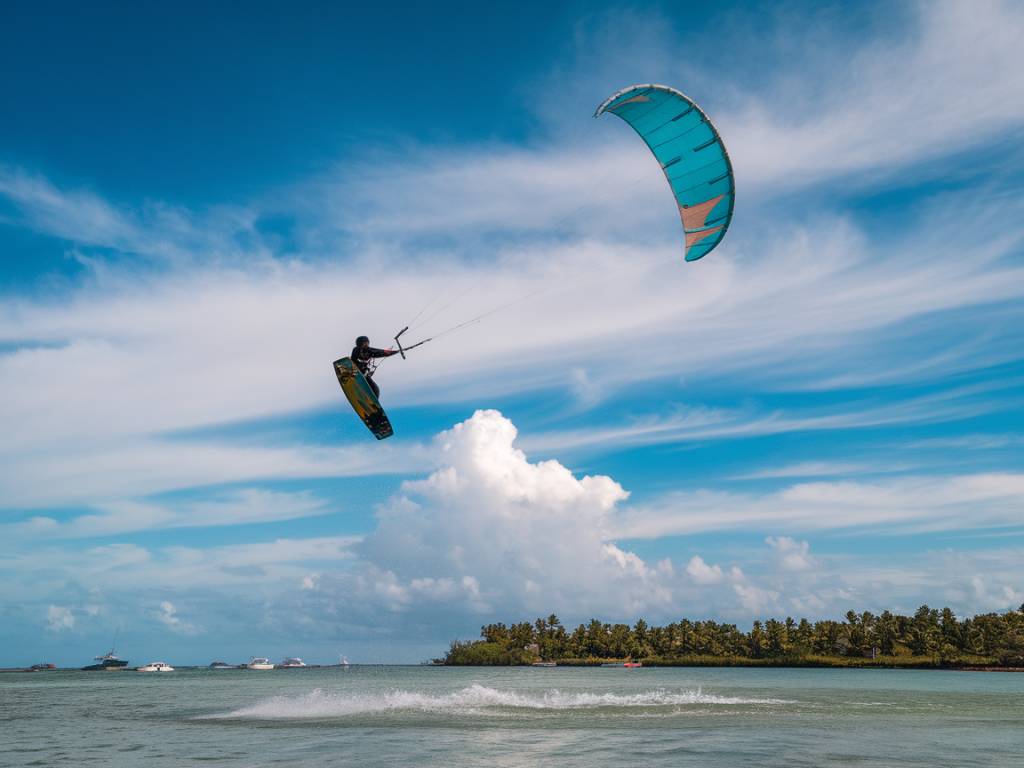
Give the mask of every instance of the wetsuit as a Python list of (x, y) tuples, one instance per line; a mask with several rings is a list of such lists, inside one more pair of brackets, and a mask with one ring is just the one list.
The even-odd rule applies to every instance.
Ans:
[(371, 347), (357, 347), (352, 348), (351, 358), (356, 366), (364, 375), (367, 381), (377, 397), (379, 398), (380, 394), (380, 389), (374, 381), (372, 377), (372, 373), (369, 369), (369, 361), (374, 358), (382, 358), (392, 356), (398, 352), (383, 350)]

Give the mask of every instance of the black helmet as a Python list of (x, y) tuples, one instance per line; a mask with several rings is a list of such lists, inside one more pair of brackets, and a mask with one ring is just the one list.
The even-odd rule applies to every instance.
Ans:
[(355, 345), (358, 347), (365, 343), (369, 345), (369, 338), (366, 336), (359, 336), (355, 341)]

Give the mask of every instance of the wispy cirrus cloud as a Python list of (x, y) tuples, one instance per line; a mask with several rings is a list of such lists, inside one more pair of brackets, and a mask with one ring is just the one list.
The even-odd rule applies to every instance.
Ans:
[[(1017, 42), (1024, 15), (1017, 3), (995, 0), (967, 5), (959, 2), (918, 3), (899, 10), (910, 17), (904, 34), (879, 35), (851, 53), (846, 46), (807, 46), (789, 62), (791, 78), (779, 77), (766, 93), (743, 94), (721, 120), (733, 132), (734, 159), (754, 185), (797, 187), (839, 176), (861, 175), (864, 184), (874, 184), (926, 160), (1005, 138), (1005, 132), (1019, 130), (1024, 123), (1024, 82), (1015, 74), (1024, 68), (1024, 53)], [(836, 37), (838, 31), (811, 27), (825, 38)], [(828, 67), (818, 66), (835, 56), (842, 56)], [(927, 168), (916, 172), (926, 177), (934, 173)], [(783, 33), (792, 39), (803, 33)]]
[[(88, 449), (50, 449), (46, 462), (12, 449), (6, 467), (0, 471), (0, 509), (32, 509), (72, 505), (112, 505), (112, 500), (136, 498), (182, 489), (300, 479), (360, 477), (378, 475), (400, 475), (429, 467), (431, 462), (423, 446), (417, 443), (382, 447), (372, 455), (350, 446), (294, 444), (278, 445), (246, 445), (219, 440), (141, 440), (104, 436)], [(131, 514), (181, 521), (179, 512), (162, 511), (146, 502), (138, 505)], [(289, 496), (262, 496), (258, 490), (248, 503), (262, 498), (283, 500)]]
[(127, 500), (98, 505), (95, 509), (60, 520), (45, 516), (35, 516), (20, 522), (0, 525), (0, 535), (7, 537), (30, 537), (38, 541), (53, 538), (87, 538), (129, 534), (140, 531), (153, 532), (166, 529), (244, 525), (290, 520), (321, 515), (337, 511), (333, 505), (307, 491), (291, 493), (254, 489), (241, 489), (210, 498), (187, 502), (172, 502), (158, 503)]
[(767, 480), (793, 478), (826, 477), (846, 477), (867, 474), (904, 473), (913, 468), (907, 465), (884, 463), (807, 461), (763, 469), (732, 476), (736, 480)]
[[(44, 470), (77, 476), (78, 483), (38, 484), (52, 498), (62, 486), (97, 495), (115, 489), (134, 494), (265, 477), (315, 476), (376, 471), (364, 456), (344, 456), (305, 446), (239, 449), (214, 443), (178, 447), (157, 438), (167, 432), (303, 412), (339, 403), (337, 386), (325, 365), (351, 342), (339, 329), (385, 336), (398, 322), (394, 307), (421, 307), (424, 296), (464, 294), (458, 315), (452, 311), (423, 333), (523, 297), (541, 285), (547, 292), (462, 331), (457, 344), (431, 344), (428, 367), (415, 357), (382, 373), (387, 396), (408, 404), (484, 400), (544, 388), (578, 396), (580, 380), (586, 381), (590, 409), (636, 382), (738, 376), (773, 388), (830, 389), (919, 381), (1017, 356), (1013, 324), (994, 336), (986, 319), (1024, 296), (1024, 273), (1009, 257), (1016, 245), (1000, 235), (968, 256), (943, 257), (941, 238), (950, 236), (929, 219), (920, 231), (924, 241), (895, 247), (883, 265), (866, 260), (862, 233), (848, 222), (764, 246), (754, 259), (724, 253), (695, 270), (675, 263), (677, 243), (669, 242), (654, 252), (599, 240), (518, 251), (495, 264), (456, 267), (455, 261), (434, 263), (391, 274), (372, 261), (337, 266), (290, 264), (239, 272), (215, 267), (163, 278), (121, 276), (62, 301), (7, 300), (0, 305), (4, 339), (13, 349), (0, 357), (0, 385), (9, 394), (0, 405), (7, 432), (7, 481), (16, 488)], [(931, 405), (919, 395), (875, 408), (853, 403), (829, 413), (747, 413), (692, 404), (686, 412), (638, 424), (594, 427), (554, 436), (552, 445), (596, 445), (613, 439), (636, 445), (706, 437), (936, 421), (998, 408), (998, 398), (958, 398), (952, 392)], [(967, 312), (958, 329), (974, 342), (910, 368), (883, 364), (905, 358), (905, 349), (927, 338), (946, 312)], [(607, 353), (637, 339), (659, 339), (646, 347), (642, 366), (608, 366)], [(560, 366), (536, 365), (538, 338), (554, 340)], [(121, 460), (140, 470), (113, 481), (102, 468)], [(44, 449), (62, 460), (47, 468), (31, 462)], [(918, 336), (890, 333), (917, 320)], [(374, 284), (373, 294), (353, 293), (353, 286)], [(872, 349), (871, 359), (849, 353), (859, 347)], [(14, 489), (6, 497), (36, 505)]]
[[(548, 434), (538, 433), (524, 439), (524, 444), (532, 450), (553, 451), (682, 443), (743, 438), (801, 432), (815, 432), (864, 429), (905, 424), (925, 424), (959, 420), (996, 411), (1006, 406), (1007, 402), (994, 396), (1003, 388), (1016, 390), (1021, 382), (1005, 381), (978, 385), (952, 388), (895, 402), (848, 402), (840, 407), (805, 407), (793, 412), (749, 408), (736, 410), (679, 407), (669, 412), (657, 412), (619, 425), (560, 430)], [(823, 474), (828, 465), (803, 466), (803, 475)], [(797, 464), (785, 472), (799, 477), (802, 468)], [(745, 480), (771, 475), (744, 475)]]
[(739, 529), (801, 531), (885, 532), (891, 536), (925, 532), (974, 530), (988, 528), (1021, 528), (1024, 522), (1020, 512), (1024, 501), (1024, 475), (1017, 473), (981, 473), (949, 476), (906, 476), (870, 482), (837, 481), (800, 483), (760, 494), (707, 491), (669, 493), (659, 501), (632, 509), (617, 521), (616, 534), (619, 538), (636, 539)]
[(996, 433), (990, 434), (976, 433), (946, 437), (930, 438), (907, 442), (902, 447), (912, 449), (945, 450), (953, 449), (976, 450), (993, 450), (1024, 445), (1024, 435), (1012, 433)]
[[(45, 177), (19, 168), (0, 165), (0, 199), (6, 199), (18, 214), (3, 217), (29, 229), (83, 246), (118, 252), (142, 259), (142, 267), (150, 260), (182, 266), (199, 262), (235, 261), (243, 257), (248, 262), (271, 257), (255, 228), (256, 210), (234, 206), (217, 206), (201, 214), (187, 208), (153, 200), (134, 206), (118, 205), (89, 189), (60, 187)], [(100, 262), (91, 260), (93, 267)]]

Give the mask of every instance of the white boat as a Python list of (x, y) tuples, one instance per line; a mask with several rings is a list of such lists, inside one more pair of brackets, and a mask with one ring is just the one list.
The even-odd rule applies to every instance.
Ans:
[(137, 671), (142, 672), (168, 672), (175, 671), (173, 667), (165, 662), (159, 661), (154, 661), (137, 668)]
[(269, 661), (269, 659), (261, 657), (253, 657), (247, 665), (246, 665), (248, 669), (259, 670), (270, 670), (274, 669), (274, 664)]
[(235, 665), (228, 664), (222, 661), (213, 661), (208, 667), (208, 669), (215, 670), (220, 670), (235, 669), (238, 667)]
[(279, 668), (301, 668), (307, 666), (300, 657), (289, 657), (284, 659), (281, 663), (276, 666)]

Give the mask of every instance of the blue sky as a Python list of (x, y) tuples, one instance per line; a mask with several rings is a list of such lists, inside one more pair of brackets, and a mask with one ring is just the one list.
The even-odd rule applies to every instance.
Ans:
[[(187, 663), (297, 654), (314, 661), (416, 661), (441, 653), (452, 637), (473, 637), (481, 624), (558, 613), (565, 622), (710, 617), (746, 625), (759, 615), (829, 617), (854, 609), (911, 611), (923, 601), (969, 615), (1024, 603), (1024, 448), (1023, 68), (1021, 7), (988, 4), (543, 4), (354, 10), (332, 5), (251, 10), (17, 4), (4, 8), (0, 52), (0, 422), (0, 664), (80, 664), (107, 647), (116, 630), (124, 656)], [(679, 221), (657, 165), (625, 124), (591, 114), (608, 94), (636, 82), (665, 82), (695, 98), (717, 123), (734, 163), (738, 198), (731, 232), (708, 259), (684, 265)], [(329, 366), (362, 332), (382, 344), (431, 300), (441, 312), (409, 333), (420, 338), (506, 303), (507, 309), (380, 367), (378, 378), (397, 436), (376, 444), (345, 404)]]

